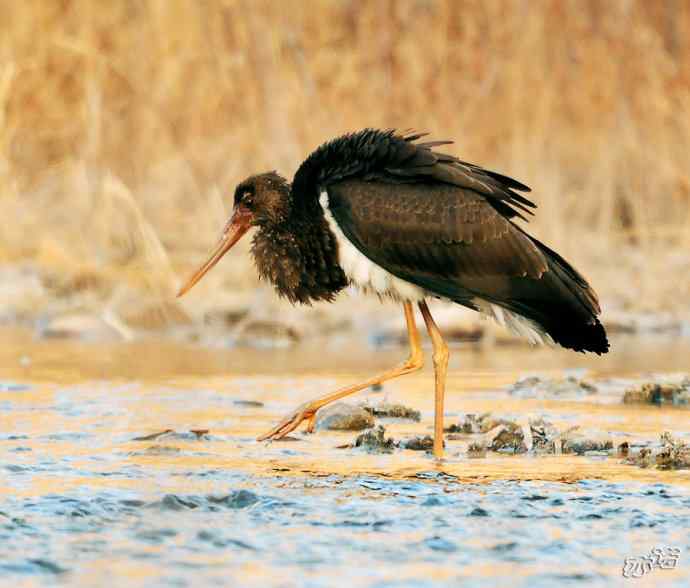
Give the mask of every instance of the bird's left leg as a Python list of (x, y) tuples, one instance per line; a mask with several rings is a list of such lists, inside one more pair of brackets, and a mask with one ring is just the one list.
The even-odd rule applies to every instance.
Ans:
[(418, 303), (426, 325), (433, 347), (433, 359), (435, 375), (435, 405), (434, 428), (434, 438), (433, 453), (436, 458), (441, 458), (443, 455), (443, 428), (444, 406), (445, 385), (449, 355), (448, 348), (438, 328), (433, 319), (426, 302), (422, 300)]
[(420, 337), (416, 325), (413, 305), (409, 302), (404, 302), (403, 306), (406, 320), (410, 349), (410, 355), (406, 361), (390, 370), (361, 383), (343, 388), (320, 398), (307, 402), (285, 418), (269, 432), (261, 436), (256, 440), (280, 439), (298, 427), (301, 422), (307, 421), (307, 431), (313, 432), (317, 411), (328, 404), (373, 385), (382, 383), (387, 380), (419, 370), (423, 367), (423, 354)]

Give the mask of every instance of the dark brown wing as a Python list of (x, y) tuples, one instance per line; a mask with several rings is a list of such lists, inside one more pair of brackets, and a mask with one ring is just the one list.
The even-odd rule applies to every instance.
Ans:
[(538, 280), (549, 268), (545, 256), (529, 237), (491, 206), (484, 197), (471, 190), (442, 184), (388, 184), (376, 181), (346, 180), (328, 187), (330, 210), (344, 233), (363, 254), (391, 273), (428, 289), (436, 294), (466, 303), (476, 296), (489, 298), (506, 293), (507, 278), (527, 277)]
[(596, 296), (582, 276), (559, 256), (517, 227), (491, 202), (491, 198), (473, 189), (471, 172), (466, 186), (436, 181), (398, 183), (381, 176), (369, 180), (347, 179), (328, 185), (329, 209), (345, 236), (367, 257), (394, 275), (422, 287), (435, 294), (476, 309), (476, 298), (497, 304), (534, 321), (547, 331), (556, 342), (573, 349), (605, 352), (608, 347), (604, 331), (596, 317), (599, 311)]

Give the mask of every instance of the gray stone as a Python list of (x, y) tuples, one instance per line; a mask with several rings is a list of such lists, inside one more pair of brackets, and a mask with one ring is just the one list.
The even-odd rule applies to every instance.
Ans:
[(374, 418), (370, 413), (360, 406), (353, 405), (343, 402), (339, 402), (326, 407), (318, 412), (316, 425), (317, 429), (322, 430), (359, 431), (373, 427), (375, 423)]
[(379, 426), (358, 436), (354, 444), (355, 447), (360, 447), (371, 453), (392, 453), (395, 448), (395, 441), (391, 438), (385, 438), (385, 428), (379, 425)]

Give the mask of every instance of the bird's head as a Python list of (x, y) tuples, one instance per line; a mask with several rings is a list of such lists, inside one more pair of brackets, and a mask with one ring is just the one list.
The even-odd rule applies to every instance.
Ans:
[(249, 177), (237, 185), (234, 196), (233, 212), (225, 227), (218, 243), (207, 260), (189, 279), (179, 291), (178, 297), (183, 295), (193, 287), (243, 236), (252, 227), (281, 222), (287, 217), (289, 210), (290, 187), (287, 181), (274, 171)]

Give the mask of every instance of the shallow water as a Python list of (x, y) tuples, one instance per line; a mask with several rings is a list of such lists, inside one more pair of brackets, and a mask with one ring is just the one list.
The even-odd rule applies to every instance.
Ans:
[[(643, 586), (690, 585), (690, 473), (638, 469), (612, 456), (494, 456), (468, 460), (460, 442), (448, 441), (446, 459), (438, 463), (424, 453), (400, 450), (389, 456), (337, 448), (352, 441), (356, 433), (324, 432), (266, 445), (253, 440), (293, 406), (342, 384), (360, 379), (399, 360), (403, 351), (341, 342), (325, 348), (302, 347), (291, 350), (207, 350), (156, 342), (109, 346), (33, 340), (24, 333), (6, 333), (0, 342), (0, 583), (31, 586), (50, 584), (71, 585), (189, 586), (194, 585), (292, 586), (350, 586), (606, 586), (629, 583)], [(609, 433), (617, 439), (655, 440), (663, 429), (681, 436), (689, 433), (687, 409), (621, 406), (620, 386), (648, 371), (687, 371), (688, 344), (660, 340), (643, 347), (622, 339), (611, 357), (600, 359), (548, 350), (500, 348), (482, 354), (465, 347), (455, 350), (448, 386), (447, 423), (465, 412), (545, 416), (556, 424)], [(588, 379), (609, 381), (600, 393), (582, 398), (518, 398), (507, 395), (505, 386), (526, 373), (562, 374), (564, 368), (587, 370)], [(386, 421), (387, 432), (398, 439), (431, 432), (432, 376), (429, 369), (358, 397), (376, 401), (385, 397), (423, 411), (421, 423)], [(624, 557), (644, 555), (663, 545), (682, 549), (676, 570), (655, 570), (640, 580), (625, 580), (621, 575)], [(171, 428), (174, 434), (146, 441), (134, 438)], [(209, 433), (197, 437), (195, 429), (209, 429)]]

